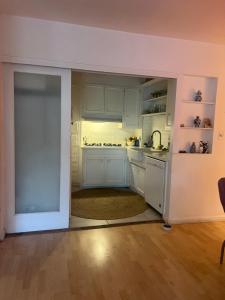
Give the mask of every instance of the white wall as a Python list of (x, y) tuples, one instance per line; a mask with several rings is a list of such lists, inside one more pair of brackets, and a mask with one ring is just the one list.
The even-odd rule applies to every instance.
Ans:
[(104, 122), (98, 121), (81, 121), (81, 143), (82, 145), (83, 138), (86, 137), (88, 143), (95, 143), (93, 142), (102, 143), (113, 143), (125, 145), (128, 138), (135, 135), (135, 129), (127, 128), (123, 128), (122, 126), (122, 122), (108, 122), (102, 121)]
[[(177, 100), (181, 97), (181, 77), (185, 74), (219, 76), (216, 111), (215, 130), (215, 144), (213, 156), (198, 158), (173, 155), (172, 166), (171, 191), (170, 220), (174, 222), (205, 220), (220, 218), (224, 215), (219, 202), (216, 183), (219, 177), (225, 175), (225, 139), (217, 140), (218, 130), (225, 130), (225, 120), (224, 116), (225, 108), (225, 47), (216, 45), (196, 42), (134, 34), (79, 26), (62, 23), (44, 21), (26, 18), (5, 16), (1, 18), (0, 23), (2, 42), (2, 61), (56, 66), (90, 70), (153, 76), (169, 76), (178, 78)], [(178, 119), (180, 106), (176, 106), (175, 123)], [(173, 138), (176, 139), (176, 125), (173, 132)]]
[(208, 74), (222, 72), (224, 60), (224, 47), (202, 43), (173, 39), (126, 33), (110, 30), (99, 29), (56, 22), (47, 21), (28, 18), (3, 16), (0, 21), (2, 55), (4, 60), (29, 63), (45, 64), (55, 66), (100, 70), (112, 72), (125, 72), (145, 74), (156, 75), (160, 72), (180, 74), (185, 73)]

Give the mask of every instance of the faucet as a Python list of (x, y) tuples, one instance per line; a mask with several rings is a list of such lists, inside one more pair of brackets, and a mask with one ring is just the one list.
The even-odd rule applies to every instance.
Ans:
[(159, 143), (159, 147), (157, 148), (162, 149), (161, 136), (161, 132), (158, 130), (154, 130), (156, 131), (153, 131), (150, 138), (151, 142), (151, 146), (154, 150), (155, 146), (154, 148), (154, 140), (153, 138), (156, 132), (157, 134), (158, 132), (160, 140)]

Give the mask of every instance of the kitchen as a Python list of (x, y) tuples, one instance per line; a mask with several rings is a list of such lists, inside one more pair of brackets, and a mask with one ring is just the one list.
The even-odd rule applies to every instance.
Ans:
[[(170, 168), (170, 148), (176, 92), (176, 80), (163, 78), (149, 78), (129, 76), (124, 76), (96, 73), (72, 72), (72, 104), (71, 149), (71, 177), (72, 205), (71, 227), (84, 227), (103, 226), (114, 224), (153, 221), (162, 221), (165, 214), (165, 209), (168, 196), (167, 181)], [(93, 192), (99, 191), (101, 197), (105, 196), (107, 202), (107, 193), (111, 191), (120, 194), (127, 191), (138, 196), (146, 205), (141, 208), (145, 212), (137, 214), (138, 210), (127, 217), (111, 219), (102, 218), (97, 220), (83, 218), (79, 214), (79, 210), (86, 210), (77, 206), (76, 198), (80, 197), (83, 192), (91, 194)], [(120, 210), (129, 210), (120, 206)], [(80, 201), (82, 206), (89, 206)], [(101, 206), (93, 209), (101, 209)]]

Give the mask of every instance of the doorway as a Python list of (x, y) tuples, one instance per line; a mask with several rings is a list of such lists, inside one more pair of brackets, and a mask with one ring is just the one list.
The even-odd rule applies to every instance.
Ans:
[[(154, 147), (163, 146), (168, 158), (170, 154), (169, 147), (171, 137), (175, 96), (176, 88), (174, 83), (176, 80), (165, 78), (151, 78), (100, 73), (72, 71), (72, 108), (71, 137), (71, 187), (72, 195), (71, 199), (72, 205), (70, 226), (77, 228), (104, 226), (118, 224), (153, 221), (161, 221), (164, 214), (163, 206), (159, 212), (145, 201), (145, 158), (143, 154), (141, 159), (129, 155), (130, 150), (136, 153), (138, 157), (145, 152), (144, 147), (149, 147), (148, 143), (152, 132), (157, 129), (162, 136), (154, 136)], [(143, 212), (127, 216), (124, 210), (120, 217), (111, 217), (106, 214), (101, 214), (107, 206), (110, 211), (113, 201), (121, 199), (123, 191), (129, 198), (138, 197), (146, 206)], [(93, 218), (93, 214), (89, 214), (91, 208), (98, 211), (97, 216)], [(88, 213), (83, 215), (75, 209), (85, 211), (85, 205)], [(163, 189), (162, 196), (166, 198), (167, 191)], [(93, 207), (98, 201), (103, 205)], [(148, 96), (147, 101), (141, 101)], [(154, 88), (149, 86), (154, 83)], [(156, 95), (157, 91), (160, 95)]]

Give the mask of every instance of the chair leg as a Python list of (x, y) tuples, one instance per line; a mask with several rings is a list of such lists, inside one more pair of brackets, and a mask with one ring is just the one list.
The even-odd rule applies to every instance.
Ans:
[(220, 262), (221, 265), (223, 262), (224, 253), (225, 247), (225, 239), (224, 241), (221, 248)]

